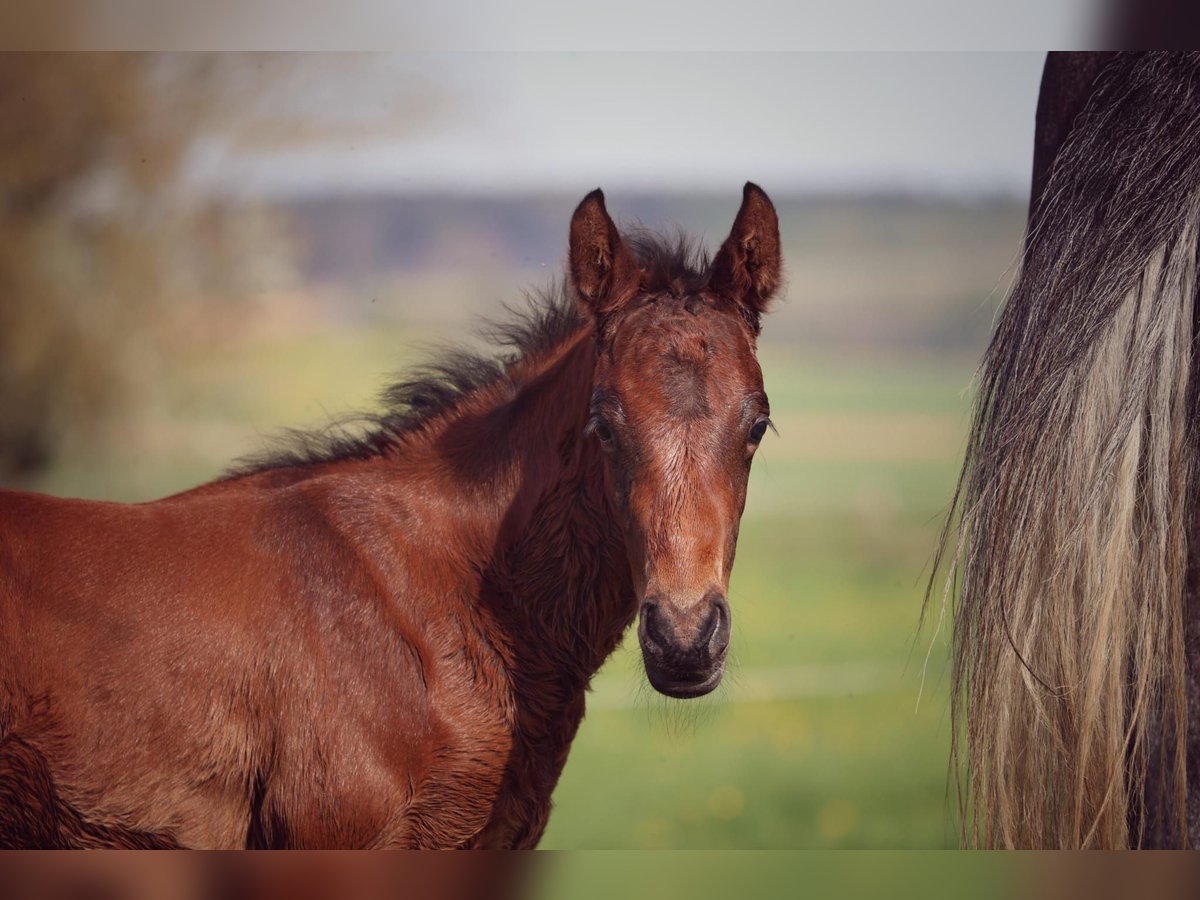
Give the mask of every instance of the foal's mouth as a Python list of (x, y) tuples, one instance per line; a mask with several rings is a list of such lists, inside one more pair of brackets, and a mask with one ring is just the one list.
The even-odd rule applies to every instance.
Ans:
[(713, 691), (719, 684), (723, 678), (724, 664), (722, 660), (712, 671), (698, 679), (681, 679), (673, 677), (647, 666), (646, 673), (651, 686), (660, 693), (676, 699), (691, 699), (705, 695)]

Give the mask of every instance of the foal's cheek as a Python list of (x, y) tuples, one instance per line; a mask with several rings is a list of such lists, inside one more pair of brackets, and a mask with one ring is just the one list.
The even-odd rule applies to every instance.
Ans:
[(611, 502), (615, 510), (625, 519), (629, 519), (629, 501), (631, 481), (627, 471), (620, 465), (614, 454), (609, 454), (605, 460), (606, 483)]
[(735, 559), (740, 527), (740, 515), (732, 524), (729, 534), (728, 542), (725, 559), (725, 574), (727, 578), (731, 574)]
[(605, 460), (605, 469), (606, 489), (614, 512), (621, 524), (630, 561), (634, 571), (639, 572), (643, 571), (645, 553), (643, 529), (630, 508), (632, 480), (628, 471), (615, 453), (609, 453)]

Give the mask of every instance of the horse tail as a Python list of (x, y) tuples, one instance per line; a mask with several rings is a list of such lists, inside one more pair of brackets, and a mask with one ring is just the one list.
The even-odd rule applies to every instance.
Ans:
[(958, 528), (948, 522), (938, 560), (950, 559), (944, 601), (953, 605), (954, 754), (964, 843), (975, 847), (1140, 847), (1153, 827), (1167, 843), (1186, 843), (1187, 676), (1183, 634), (1188, 575), (1188, 547), (1200, 461), (1199, 412), (1193, 375), (1200, 212), (1200, 55), (1119, 54), (1100, 76), (1058, 154), (1027, 231), (1021, 263), (980, 368), (975, 413), (955, 499)]

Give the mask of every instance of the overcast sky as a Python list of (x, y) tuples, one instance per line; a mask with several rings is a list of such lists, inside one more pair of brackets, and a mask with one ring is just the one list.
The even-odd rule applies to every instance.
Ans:
[(273, 103), (315, 109), (358, 126), (304, 149), (231, 159), (218, 152), (197, 164), (198, 176), (258, 190), (393, 189), (428, 191), (580, 190), (596, 185), (622, 189), (723, 190), (751, 178), (774, 190), (931, 190), (959, 193), (1028, 191), (1034, 117), (1043, 54), (1031, 52), (911, 53), (644, 53), (510, 53), (405, 54), (337, 59), (314, 57), (289, 76), (286, 94)]

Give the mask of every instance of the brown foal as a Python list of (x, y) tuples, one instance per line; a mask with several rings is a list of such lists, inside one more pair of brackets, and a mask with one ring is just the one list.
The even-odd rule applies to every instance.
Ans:
[(294, 449), (182, 494), (146, 504), (125, 505), (0, 492), (0, 847), (530, 847), (544, 831), (553, 790), (584, 711), (585, 688), (640, 611), (639, 635), (649, 681), (660, 692), (686, 698), (712, 691), (721, 678), (731, 631), (727, 589), (752, 456), (770, 421), (756, 350), (759, 320), (781, 279), (776, 211), (762, 190), (748, 183), (731, 233), (711, 262), (686, 243), (619, 233), (596, 190), (576, 210), (570, 228), (569, 286), (502, 334), (510, 354), (497, 361), (460, 356), (388, 391), (388, 409), (355, 435), (297, 436)]

